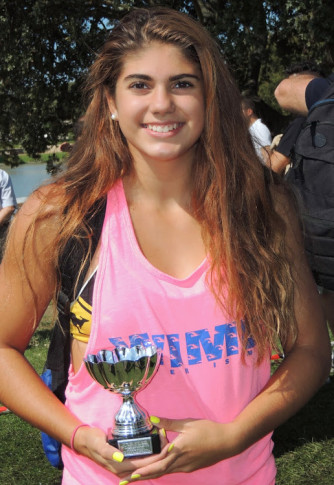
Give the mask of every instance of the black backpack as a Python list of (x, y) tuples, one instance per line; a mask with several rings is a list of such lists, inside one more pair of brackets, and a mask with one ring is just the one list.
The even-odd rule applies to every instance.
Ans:
[[(75, 239), (69, 240), (60, 259), (61, 287), (57, 300), (58, 320), (53, 329), (48, 350), (47, 357), (41, 377), (44, 382), (63, 403), (65, 402), (65, 391), (68, 380), (68, 372), (70, 361), (70, 335), (69, 331), (70, 309), (70, 304), (74, 299), (75, 284), (77, 279), (82, 261), (89, 248), (89, 242), (88, 238), (82, 237), (79, 242)], [(106, 204), (105, 200), (94, 207), (86, 217), (86, 221), (92, 230), (91, 236), (92, 254), (93, 254), (97, 246), (100, 236), (105, 214)], [(63, 469), (63, 464), (61, 458), (61, 443), (46, 434), (42, 432), (41, 435), (43, 448), (47, 458), (51, 465), (59, 469)], [(82, 284), (91, 261), (88, 259), (78, 279), (77, 287), (80, 288)]]
[(329, 77), (331, 83), (321, 99), (314, 104), (310, 109), (295, 143), (292, 154), (292, 164), (286, 178), (297, 190), (297, 194), (301, 203), (301, 209), (304, 231), (306, 253), (317, 284), (330, 290), (334, 290), (334, 74)]

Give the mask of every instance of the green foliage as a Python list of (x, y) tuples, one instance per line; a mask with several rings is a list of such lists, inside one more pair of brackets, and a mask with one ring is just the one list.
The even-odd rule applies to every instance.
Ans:
[[(285, 123), (273, 96), (275, 86), (283, 75), (285, 67), (303, 57), (312, 58), (324, 64), (327, 71), (333, 68), (334, 37), (333, 32), (334, 2), (330, 0), (246, 0), (182, 0), (157, 1), (149, 0), (97, 0), (93, 2), (86, 0), (24, 0), (0, 0), (0, 103), (2, 110), (0, 121), (0, 147), (11, 148), (16, 143), (20, 143), (29, 154), (34, 156), (64, 137), (84, 111), (81, 95), (82, 84), (87, 69), (106, 36), (117, 20), (132, 8), (162, 5), (187, 12), (205, 25), (217, 39), (242, 91), (260, 101), (261, 116), (271, 121), (273, 129)], [(13, 158), (14, 154), (10, 152), (5, 161), (17, 163)]]

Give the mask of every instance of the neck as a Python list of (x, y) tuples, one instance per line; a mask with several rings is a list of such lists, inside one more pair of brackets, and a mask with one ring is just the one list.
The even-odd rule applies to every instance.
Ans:
[(251, 116), (249, 120), (249, 126), (250, 126), (258, 120), (258, 117), (252, 116)]
[(134, 170), (130, 175), (124, 178), (124, 186), (126, 195), (129, 203), (137, 202), (144, 199), (150, 201), (158, 206), (166, 206), (173, 202), (183, 206), (189, 206), (192, 191), (191, 172), (192, 163), (186, 161), (180, 163), (180, 161), (161, 161), (158, 163), (134, 163)]

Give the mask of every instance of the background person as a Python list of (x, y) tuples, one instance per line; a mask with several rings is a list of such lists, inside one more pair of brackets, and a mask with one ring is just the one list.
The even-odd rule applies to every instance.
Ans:
[[(196, 485), (224, 480), (231, 485), (274, 485), (276, 472), (272, 450), (271, 431), (296, 412), (322, 384), (328, 372), (330, 357), (328, 337), (315, 285), (300, 247), (299, 223), (290, 224), (292, 198), (279, 179), (258, 161), (241, 108), (241, 97), (216, 44), (203, 28), (188, 16), (168, 8), (135, 9), (115, 27), (89, 72), (87, 90), (89, 102), (82, 135), (69, 155), (68, 169), (54, 182), (34, 193), (17, 214), (0, 274), (0, 296), (2, 303), (0, 327), (0, 399), (15, 413), (62, 442), (64, 467), (63, 484), (117, 484), (143, 480), (147, 483)], [(106, 200), (107, 208), (100, 243), (91, 258), (85, 285), (93, 290), (91, 323), (80, 333), (72, 320), (71, 363), (65, 406), (50, 392), (22, 355), (59, 282), (58, 258), (72, 237), (79, 241), (92, 236), (87, 213)], [(134, 344), (155, 340), (163, 350), (163, 362), (150, 385), (140, 393), (140, 404), (155, 416), (151, 419), (161, 429), (162, 453), (144, 458), (124, 459), (119, 451), (106, 443), (106, 433), (120, 400), (93, 381), (82, 364), (83, 356), (115, 343)], [(274, 375), (270, 376), (270, 353), (280, 337), (286, 357)]]
[[(311, 60), (305, 60), (298, 63), (295, 63), (286, 69), (286, 78), (280, 83), (275, 92), (278, 102), (282, 108), (297, 114), (296, 118), (290, 122), (288, 126), (283, 133), (278, 143), (271, 147), (270, 156), (270, 165), (272, 170), (283, 175), (291, 161), (291, 157), (293, 153), (294, 145), (301, 130), (310, 105), (318, 100), (329, 86), (329, 80), (324, 77), (324, 74), (317, 64)], [(306, 95), (308, 106), (306, 105)], [(289, 86), (292, 82), (293, 86)]]
[(242, 99), (242, 109), (249, 128), (249, 132), (252, 138), (254, 146), (259, 157), (263, 162), (263, 163), (268, 164), (269, 160), (269, 155), (270, 147), (272, 140), (271, 134), (269, 129), (256, 114), (255, 109), (255, 104), (253, 100), (244, 96)]
[(2, 258), (4, 246), (9, 226), (10, 220), (17, 206), (16, 198), (15, 195), (11, 179), (8, 173), (0, 168), (0, 259)]
[(329, 79), (325, 77), (321, 69), (312, 61), (307, 60), (291, 65), (286, 71), (286, 76), (276, 87), (274, 95), (281, 108), (301, 116), (306, 116), (310, 108), (315, 102), (319, 100), (331, 83)]
[[(320, 68), (312, 61), (303, 61), (300, 63), (292, 65), (286, 72), (288, 76), (280, 82), (275, 91), (275, 97), (282, 108), (298, 115), (295, 122), (296, 127), (289, 141), (291, 151), (299, 133), (298, 127), (304, 121), (309, 109), (323, 96), (333, 80), (325, 77)], [(318, 286), (324, 311), (328, 324), (334, 335), (334, 288)], [(294, 171), (292, 170), (288, 173), (287, 180), (294, 185)], [(317, 280), (317, 274), (320, 270), (314, 269), (314, 275)], [(332, 365), (334, 368), (334, 361)]]
[(270, 147), (270, 168), (277, 173), (281, 175), (284, 175), (288, 169), (291, 162), (291, 158), (294, 145), (297, 138), (300, 132), (303, 123), (306, 117), (299, 116), (289, 123), (289, 124), (285, 131), (281, 134), (274, 137), (272, 144)]

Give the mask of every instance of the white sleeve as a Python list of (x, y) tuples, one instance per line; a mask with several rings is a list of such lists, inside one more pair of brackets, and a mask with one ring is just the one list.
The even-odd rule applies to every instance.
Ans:
[(2, 170), (1, 177), (1, 181), (0, 185), (1, 191), (1, 204), (2, 208), (12, 206), (16, 206), (17, 204), (15, 195), (11, 179), (7, 172), (3, 171)]
[(267, 126), (259, 120), (258, 120), (251, 126), (250, 130), (258, 145), (262, 147), (269, 146), (271, 145), (272, 139), (271, 134)]

